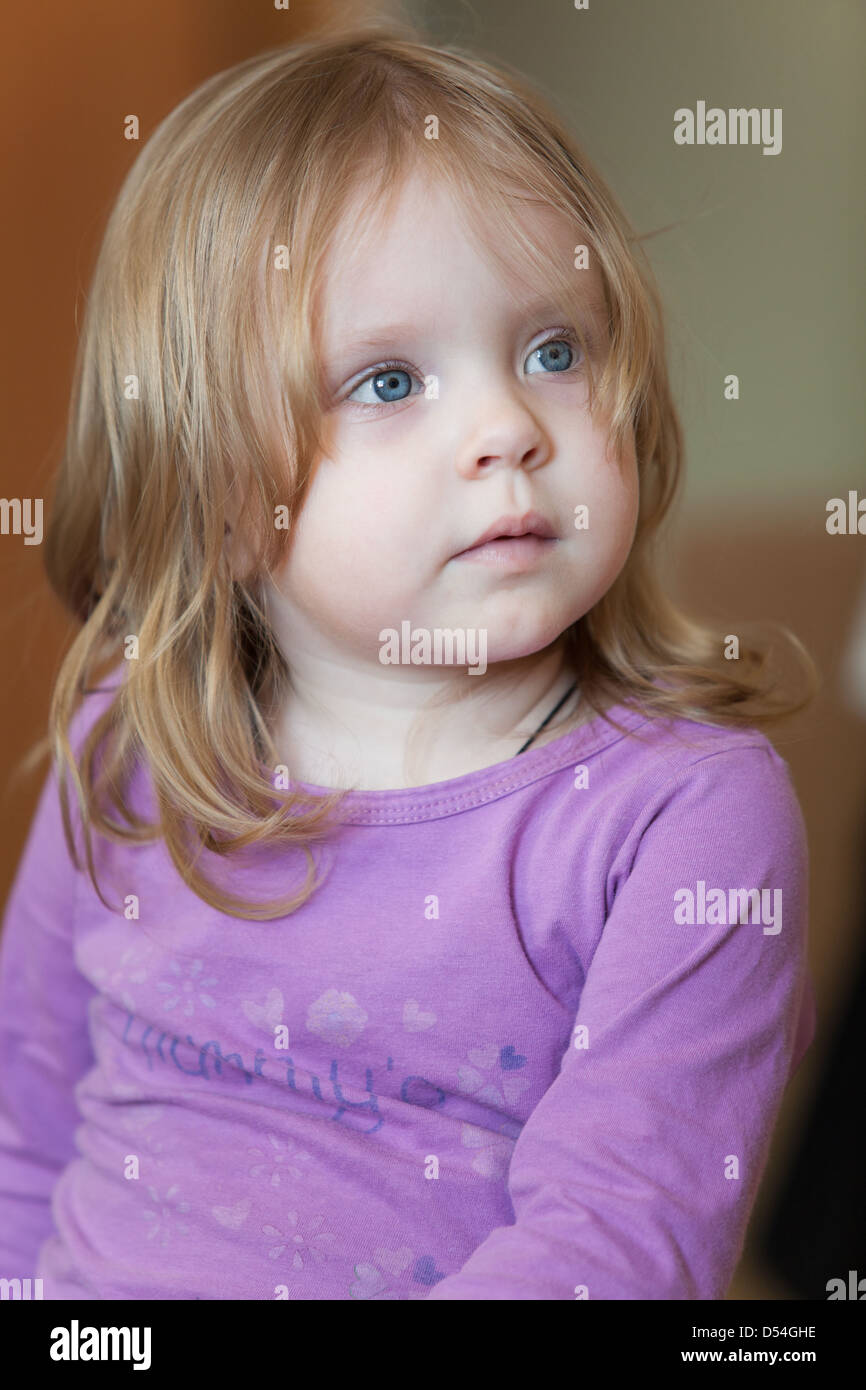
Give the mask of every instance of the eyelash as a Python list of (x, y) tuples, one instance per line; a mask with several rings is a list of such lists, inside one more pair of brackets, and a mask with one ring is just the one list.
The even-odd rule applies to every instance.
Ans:
[[(411, 397), (404, 397), (403, 401), (370, 403), (351, 400), (351, 395), (370, 380), (391, 370), (402, 370), (419, 381), (420, 374), (407, 363), (396, 360), (389, 360), (381, 363), (354, 384), (344, 403), (365, 413), (386, 411), (395, 405), (399, 405)], [(565, 341), (582, 354), (581, 346), (575, 331), (571, 327), (565, 326), (551, 330), (548, 336), (535, 346), (527, 356), (531, 355), (550, 343), (556, 341)], [(542, 373), (542, 375), (564, 375), (577, 369), (584, 364), (582, 360), (574, 363), (562, 373)], [(593, 348), (590, 337), (585, 333), (585, 340), (589, 351)]]

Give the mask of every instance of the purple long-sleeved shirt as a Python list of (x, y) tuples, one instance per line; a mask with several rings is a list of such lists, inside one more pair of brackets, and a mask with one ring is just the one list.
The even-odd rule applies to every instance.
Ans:
[[(785, 764), (761, 733), (645, 719), (620, 707), (611, 713), (632, 732), (622, 735), (600, 718), (501, 764), (421, 788), (350, 793), (338, 834), (315, 851), (325, 882), (296, 914), (265, 923), (212, 910), (183, 883), (161, 841), (129, 849), (95, 836), (100, 885), (127, 915), (107, 910), (66, 852), (54, 774), (48, 775), (6, 908), (0, 951), (0, 1278), (42, 1278), (44, 1298), (149, 1299), (722, 1299), (734, 1272), (785, 1084), (815, 1035), (814, 1003), (806, 958), (807, 857), (802, 819)], [(239, 869), (202, 854), (230, 890), (269, 899), (303, 883), (307, 866), (300, 852), (255, 850)], [(73, 725), (74, 748), (111, 691), (87, 695)], [(152, 786), (139, 766), (133, 804), (152, 812)]]

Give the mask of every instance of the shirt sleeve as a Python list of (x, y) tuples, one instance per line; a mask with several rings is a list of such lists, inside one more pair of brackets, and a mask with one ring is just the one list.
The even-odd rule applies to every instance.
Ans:
[[(492, 1231), (458, 1272), (441, 1280), (427, 1297), (434, 1300), (564, 1299), (717, 1300), (724, 1298), (738, 1261), (786, 1082), (814, 1037), (816, 1015), (806, 953), (808, 861), (804, 824), (785, 763), (765, 739), (698, 758), (651, 797), (617, 852), (607, 877), (606, 922), (585, 977), (571, 1037), (556, 1078), (525, 1123), (513, 1149), (507, 1180), (515, 1222)], [(731, 899), (730, 889), (760, 889), (761, 912), (754, 897)]]
[[(94, 990), (76, 968), (73, 951), (73, 928), (77, 871), (67, 851), (56, 776), (53, 765), (43, 785), (7, 902), (0, 937), (0, 1278), (33, 1278), (38, 1249), (53, 1230), (50, 1196), (66, 1163), (78, 1156), (73, 1134), (80, 1120), (73, 1088), (94, 1062), (89, 1038), (87, 1003)], [(75, 794), (69, 786), (73, 826), (77, 826)], [(81, 709), (71, 722), (80, 721)]]

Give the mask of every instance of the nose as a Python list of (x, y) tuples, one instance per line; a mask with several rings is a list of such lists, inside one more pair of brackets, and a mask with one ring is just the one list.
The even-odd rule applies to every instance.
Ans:
[(529, 411), (513, 400), (505, 401), (500, 397), (495, 403), (491, 400), (476, 427), (468, 431), (458, 452), (457, 463), (459, 474), (465, 478), (481, 476), (497, 470), (508, 469), (531, 471), (548, 461), (551, 451), (550, 442), (540, 424)]

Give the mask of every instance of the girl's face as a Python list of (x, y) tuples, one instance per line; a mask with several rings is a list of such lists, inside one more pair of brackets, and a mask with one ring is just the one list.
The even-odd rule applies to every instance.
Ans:
[[(343, 235), (328, 250), (320, 311), (322, 360), (332, 403), (325, 421), (326, 455), (318, 461), (284, 564), (265, 590), (271, 621), (290, 666), (304, 655), (393, 672), (379, 661), (385, 628), (485, 630), (488, 665), (542, 651), (601, 598), (621, 571), (630, 549), (637, 519), (638, 484), (633, 442), (619, 461), (605, 456), (607, 430), (589, 416), (580, 345), (563, 339), (563, 309), (539, 301), (531, 286), (504, 279), (477, 248), (447, 190), (413, 175), (404, 182), (388, 215), (363, 224), (349, 211)], [(523, 215), (548, 255), (573, 265), (576, 228), (558, 213), (534, 202)], [(492, 546), (473, 557), (459, 556), (502, 518), (524, 519), (531, 510), (547, 522), (550, 539)], [(587, 331), (603, 335), (606, 319), (600, 274), (595, 269), (575, 271), (586, 288)], [(577, 530), (574, 510), (586, 507), (589, 526)], [(421, 675), (442, 677), (442, 668), (405, 667)], [(508, 235), (493, 225), (490, 236)]]

